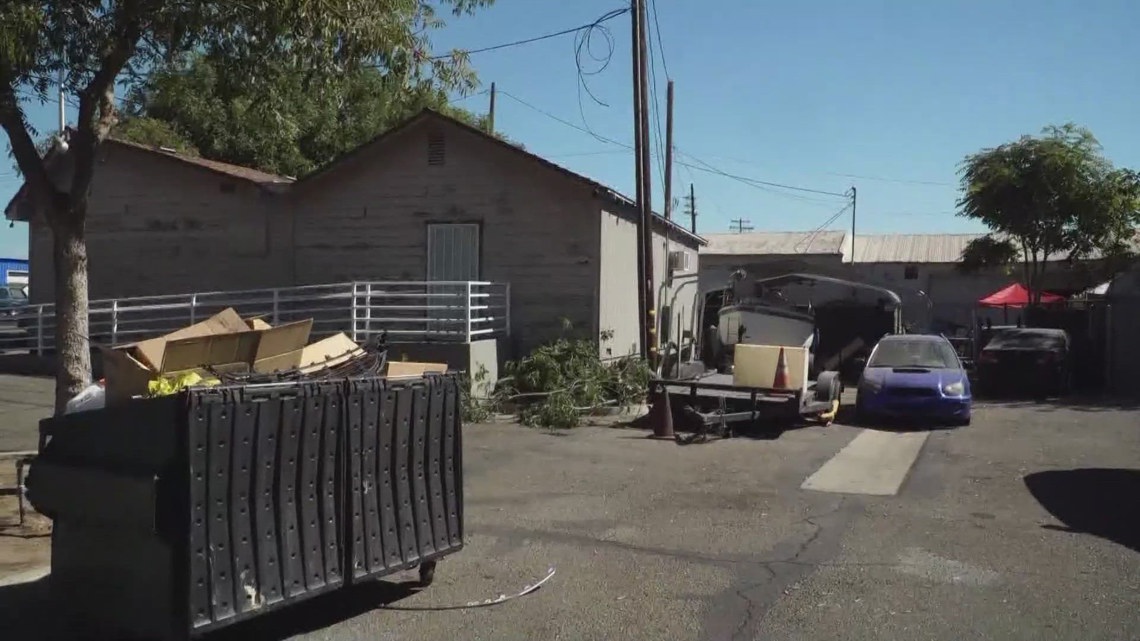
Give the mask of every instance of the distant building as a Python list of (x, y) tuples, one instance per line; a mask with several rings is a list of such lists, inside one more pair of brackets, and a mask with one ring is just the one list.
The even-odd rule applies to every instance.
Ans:
[[(979, 299), (1013, 282), (1023, 280), (1018, 270), (963, 274), (958, 268), (964, 248), (982, 234), (857, 234), (852, 244), (850, 232), (834, 230), (813, 232), (772, 232), (707, 234), (708, 245), (702, 248), (700, 259), (702, 289), (706, 291), (722, 286), (735, 269), (744, 268), (751, 278), (798, 272), (807, 272), (854, 280), (891, 289), (903, 300), (903, 322), (917, 328), (948, 332), (969, 327)], [(1054, 256), (1045, 275), (1045, 288), (1062, 293), (1074, 292), (1088, 286), (1086, 273), (1073, 267), (1063, 256)], [(994, 322), (1000, 320), (1001, 311), (982, 311), (981, 316), (993, 315)]]
[(21, 285), (26, 286), (29, 282), (29, 264), (27, 259), (7, 258), (0, 258), (0, 285)]

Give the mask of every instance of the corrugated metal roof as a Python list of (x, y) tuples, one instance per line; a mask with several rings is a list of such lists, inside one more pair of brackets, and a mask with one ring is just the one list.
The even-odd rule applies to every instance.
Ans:
[[(854, 258), (856, 263), (954, 263), (960, 260), (962, 252), (969, 243), (984, 234), (856, 234), (854, 245)], [(844, 260), (851, 259), (849, 253)]]
[(705, 236), (709, 246), (700, 249), (702, 254), (725, 255), (793, 255), (797, 254), (832, 255), (843, 255), (847, 232), (835, 230), (826, 230), (817, 232), (765, 232), (709, 234)]

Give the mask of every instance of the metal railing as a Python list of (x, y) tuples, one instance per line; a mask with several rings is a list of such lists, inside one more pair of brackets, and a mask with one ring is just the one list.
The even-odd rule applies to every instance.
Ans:
[[(312, 318), (314, 339), (344, 331), (357, 343), (386, 332), (393, 342), (464, 342), (510, 335), (510, 284), (478, 281), (361, 281), (286, 288), (97, 300), (89, 303), (89, 338), (93, 344), (112, 346), (161, 335), (200, 321), (230, 306), (245, 318), (258, 317), (273, 325)], [(48, 353), (55, 348), (55, 305), (45, 304), (0, 309), (0, 352)]]

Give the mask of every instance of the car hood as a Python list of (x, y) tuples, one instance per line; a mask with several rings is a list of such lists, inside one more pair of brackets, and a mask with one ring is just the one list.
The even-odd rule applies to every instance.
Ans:
[(867, 368), (864, 372), (864, 379), (890, 387), (940, 387), (965, 380), (964, 373), (959, 369), (893, 368), (876, 368)]

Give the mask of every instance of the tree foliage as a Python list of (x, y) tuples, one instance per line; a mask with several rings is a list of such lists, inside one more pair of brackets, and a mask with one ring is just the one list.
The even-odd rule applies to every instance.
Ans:
[(1019, 260), (1020, 254), (1018, 247), (1008, 239), (995, 237), (992, 233), (973, 240), (963, 250), (960, 261), (956, 268), (965, 273), (974, 273), (985, 270), (995, 270), (1004, 271), (1008, 269)]
[(225, 67), (204, 56), (194, 56), (186, 65), (151, 74), (133, 86), (126, 101), (129, 117), (113, 135), (140, 142), (149, 142), (149, 132), (129, 128), (137, 120), (162, 122), (182, 136), (205, 157), (283, 175), (302, 176), (322, 166), (427, 107), (446, 113), (482, 130), (488, 128), (486, 118), (449, 105), (448, 88), (430, 77), (412, 82), (371, 66), (355, 69), (316, 85), (304, 73), (279, 64), (270, 68), (258, 84), (253, 85), (237, 80), (225, 73)]
[(1070, 124), (1046, 127), (1040, 136), (1023, 136), (1018, 140), (968, 156), (961, 166), (960, 215), (982, 222), (996, 234), (974, 241), (962, 256), (976, 264), (1020, 260), (1027, 288), (1039, 302), (1041, 278), (1050, 262), (1060, 256), (1074, 261), (1095, 254), (1118, 254), (1130, 251), (1140, 219), (1140, 176), (1134, 171), (1116, 168), (1103, 154), (1101, 146), (1089, 130)]
[[(90, 377), (87, 294), (87, 259), (84, 227), (97, 149), (117, 122), (116, 88), (123, 82), (184, 65), (189, 55), (204, 55), (228, 81), (256, 87), (269, 86), (282, 69), (302, 75), (313, 92), (366, 65), (380, 68), (391, 83), (414, 87), (427, 78), (445, 90), (471, 89), (476, 81), (461, 51), (445, 56), (431, 56), (431, 34), (442, 25), (440, 10), (462, 15), (491, 4), (493, 0), (183, 0), (5, 0), (0, 3), (0, 126), (7, 134), (13, 155), (52, 232), (56, 303), (56, 344), (60, 359), (56, 389), (56, 411), (62, 411), (68, 399), (84, 387)], [(79, 99), (78, 117), (67, 150), (74, 167), (65, 186), (51, 179), (35, 143), (38, 135), (27, 122), (27, 100), (45, 102), (59, 72), (63, 74), (64, 92)]]

